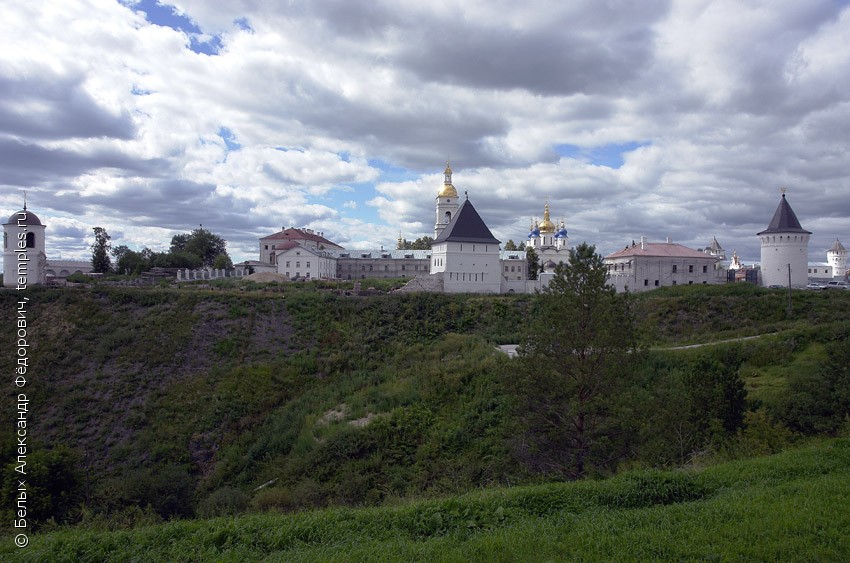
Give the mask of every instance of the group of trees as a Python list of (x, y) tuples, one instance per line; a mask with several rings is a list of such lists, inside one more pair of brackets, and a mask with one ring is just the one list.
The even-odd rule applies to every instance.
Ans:
[[(127, 245), (111, 246), (111, 237), (103, 227), (94, 227), (95, 240), (91, 247), (93, 272), (101, 273), (116, 272), (122, 274), (139, 274), (154, 267), (175, 268), (197, 268), (201, 267), (230, 268), (234, 265), (226, 250), (226, 240), (201, 226), (190, 233), (179, 234), (172, 237), (169, 252), (156, 252), (148, 248), (138, 251), (131, 250)], [(111, 257), (115, 259), (114, 268)]]
[(606, 282), (606, 267), (594, 247), (583, 243), (570, 252), (569, 262), (559, 264), (549, 285), (537, 296), (527, 339), (521, 346), (521, 373), (515, 382), (523, 428), (518, 433), (518, 455), (534, 473), (555, 473), (571, 479), (614, 472), (620, 463), (635, 459), (654, 459), (662, 463), (684, 463), (693, 452), (733, 435), (742, 427), (747, 406), (743, 381), (737, 373), (742, 359), (733, 356), (718, 358), (711, 355), (686, 360), (645, 355), (639, 350), (637, 325), (627, 294), (617, 294)]
[(411, 242), (404, 239), (400, 240), (397, 246), (397, 250), (430, 250), (432, 244), (434, 239), (428, 236), (423, 236)]

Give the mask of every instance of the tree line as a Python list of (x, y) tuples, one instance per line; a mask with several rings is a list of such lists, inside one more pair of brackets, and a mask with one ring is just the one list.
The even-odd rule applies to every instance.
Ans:
[(111, 237), (103, 227), (93, 227), (95, 240), (91, 247), (93, 271), (97, 273), (115, 273), (129, 275), (137, 275), (156, 267), (169, 268), (190, 268), (210, 267), (218, 269), (232, 268), (233, 264), (226, 248), (227, 243), (223, 238), (202, 227), (196, 228), (192, 232), (173, 235), (168, 252), (157, 252), (146, 247), (139, 251), (132, 250), (127, 245), (111, 246)]

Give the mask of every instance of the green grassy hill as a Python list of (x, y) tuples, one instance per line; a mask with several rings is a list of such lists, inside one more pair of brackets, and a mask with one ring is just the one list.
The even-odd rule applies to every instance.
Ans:
[(716, 560), (846, 561), (850, 551), (850, 441), (845, 439), (820, 442), (773, 456), (721, 464), (696, 471), (634, 471), (603, 481), (588, 481), (486, 490), (451, 498), (365, 509), (328, 509), (287, 515), (265, 514), (207, 520), (179, 521), (127, 531), (103, 532), (75, 529), (37, 535), (24, 551), (7, 542), (0, 543), (0, 556), (22, 561), (166, 560), (171, 561), (494, 561), (613, 560)]
[[(532, 296), (482, 296), (419, 294), (354, 295), (313, 284), (223, 285), (210, 288), (150, 289), (101, 287), (29, 290), (28, 325), (32, 361), (26, 392), (30, 399), (33, 483), (47, 503), (39, 508), (37, 523), (46, 529), (62, 524), (116, 529), (173, 518), (337, 506), (365, 506), (460, 493), (469, 489), (544, 482), (560, 478), (556, 470), (547, 470), (523, 443), (524, 417), (518, 398), (535, 384), (533, 367), (495, 352), (494, 344), (523, 342), (535, 307)], [(629, 383), (637, 403), (621, 405), (620, 415), (632, 422), (626, 456), (599, 476), (630, 467), (672, 467), (700, 456), (774, 452), (796, 439), (784, 426), (807, 415), (785, 412), (794, 376), (816, 371), (832, 342), (846, 340), (850, 324), (849, 292), (795, 292), (793, 317), (786, 318), (787, 293), (742, 285), (672, 288), (635, 296), (634, 307), (648, 349), (766, 334), (758, 339), (691, 350), (658, 351), (636, 354)], [(720, 412), (726, 385), (741, 376), (748, 390), (749, 428), (717, 428), (711, 420), (686, 413)], [(13, 426), (0, 426), (7, 480), (13, 460)], [(0, 291), (2, 318), (13, 318), (16, 293)], [(16, 389), (7, 386), (2, 398), (4, 412), (13, 412)], [(12, 329), (0, 331), (3, 350), (14, 348)], [(13, 373), (12, 355), (0, 358), (2, 373)]]

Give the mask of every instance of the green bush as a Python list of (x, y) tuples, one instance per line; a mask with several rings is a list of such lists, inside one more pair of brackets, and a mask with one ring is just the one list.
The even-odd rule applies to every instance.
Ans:
[(792, 429), (809, 435), (820, 434), (835, 435), (850, 413), (850, 338), (829, 343), (826, 348), (827, 358), (821, 362), (813, 373), (795, 373), (789, 378), (787, 398), (780, 410), (780, 419)]
[(192, 517), (194, 513), (194, 480), (183, 467), (171, 464), (166, 464), (155, 467), (130, 470), (121, 476), (109, 479), (99, 490), (98, 504), (110, 514), (124, 511), (131, 506), (137, 506), (143, 509), (149, 508), (163, 519)]
[(24, 475), (15, 471), (16, 462), (11, 462), (5, 467), (3, 484), (6, 500), (3, 507), (15, 507), (18, 486), (17, 479), (25, 479), (26, 485), (28, 519), (36, 530), (49, 522), (61, 524), (72, 522), (79, 519), (84, 498), (84, 476), (80, 468), (81, 456), (66, 446), (59, 446), (51, 450), (37, 448), (28, 455)]
[(219, 516), (227, 516), (239, 514), (245, 511), (250, 500), (248, 495), (241, 490), (231, 487), (223, 487), (213, 492), (198, 504), (197, 515), (202, 518), (209, 518)]

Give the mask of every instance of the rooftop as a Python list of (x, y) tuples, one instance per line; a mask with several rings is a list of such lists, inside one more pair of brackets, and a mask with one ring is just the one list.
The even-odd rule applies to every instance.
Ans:
[(335, 248), (342, 248), (342, 247), (309, 229), (300, 229), (291, 227), (259, 239), (267, 242), (279, 240), (291, 241), (308, 240), (327, 247), (331, 246)]
[(785, 194), (782, 194), (781, 200), (767, 229), (756, 234), (759, 235), (773, 233), (802, 233), (811, 234), (811, 232), (803, 229), (793, 210), (786, 200)]
[(461, 205), (457, 212), (450, 222), (431, 245), (447, 241), (454, 242), (464, 242), (498, 244), (501, 242), (494, 237), (489, 229), (468, 199), (466, 199)]
[(713, 256), (704, 253), (675, 243), (643, 243), (633, 245), (605, 257), (605, 260), (632, 257), (665, 257), (688, 258), (700, 259), (704, 260), (709, 259), (714, 260)]

